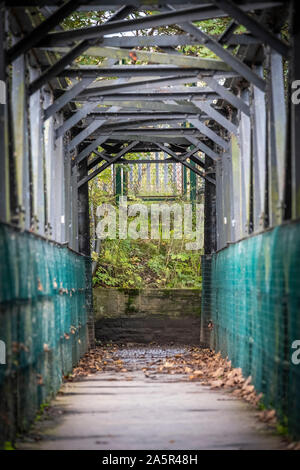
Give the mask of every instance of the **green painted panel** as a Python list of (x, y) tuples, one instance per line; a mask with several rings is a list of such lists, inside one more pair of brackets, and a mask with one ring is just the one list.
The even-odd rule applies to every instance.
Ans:
[(182, 168), (182, 174), (183, 182), (182, 180), (183, 192), (183, 197), (186, 198), (187, 196), (187, 169), (184, 165)]
[[(196, 202), (196, 198), (197, 192), (196, 193), (197, 183), (197, 174), (190, 170), (190, 200), (194, 203)], [(194, 162), (190, 161), (190, 165), (194, 167), (196, 167), (196, 165)]]
[[(275, 407), (282, 421), (287, 421), (290, 432), (300, 438), (300, 365), (293, 364), (291, 358), (294, 351), (291, 344), (296, 340), (300, 340), (300, 222), (279, 226), (270, 231), (254, 236), (232, 245), (216, 254), (204, 258), (202, 267), (203, 275), (202, 317), (203, 323), (201, 328), (203, 339), (230, 359), (235, 367), (241, 367), (245, 376), (251, 375), (257, 390), (263, 393), (264, 403), (268, 406)], [(213, 323), (213, 328), (209, 333), (205, 327), (210, 319)]]
[(119, 203), (119, 199), (122, 194), (122, 183), (121, 172), (121, 168), (119, 165), (115, 165), (115, 188), (116, 202)]
[(0, 441), (12, 441), (16, 433), (27, 429), (40, 406), (44, 402), (57, 391), (62, 381), (62, 376), (70, 373), (82, 354), (87, 351), (87, 320), (89, 304), (90, 284), (86, 282), (90, 272), (90, 260), (75, 253), (67, 248), (47, 241), (28, 232), (20, 232), (4, 224), (0, 224), (0, 339), (6, 343), (6, 365), (0, 365)]

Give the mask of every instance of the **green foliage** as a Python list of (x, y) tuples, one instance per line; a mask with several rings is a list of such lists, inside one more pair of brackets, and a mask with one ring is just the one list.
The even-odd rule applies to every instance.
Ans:
[(103, 241), (98, 261), (98, 267), (95, 275), (93, 279), (93, 284), (104, 287), (137, 288), (149, 287), (184, 288), (200, 288), (202, 279), (201, 275), (200, 254), (190, 251), (183, 251), (184, 246), (181, 240), (154, 241), (152, 240), (107, 240)]
[(279, 424), (276, 426), (276, 430), (279, 435), (285, 437), (289, 435), (288, 427), (287, 425)]
[(96, 26), (101, 24), (113, 14), (111, 12), (101, 11), (76, 11), (71, 15), (63, 21), (62, 25), (64, 29), (68, 30), (81, 28), (86, 27)]
[(6, 441), (3, 446), (3, 450), (15, 450), (15, 448), (12, 443), (13, 442), (7, 441)]
[[(151, 287), (182, 288), (200, 288), (201, 284), (200, 252), (190, 251), (185, 251), (185, 245), (188, 240), (173, 240), (174, 228), (171, 222), (170, 240), (134, 240), (130, 239), (122, 240), (102, 240), (99, 255), (94, 250), (93, 245), (97, 221), (96, 208), (104, 202), (112, 204), (116, 207), (116, 216), (118, 221), (118, 209), (115, 205), (115, 195), (106, 195), (105, 191), (101, 190), (95, 178), (89, 185), (90, 197), (91, 227), (92, 239), (92, 260), (98, 263), (93, 279), (93, 284), (104, 287), (136, 288)], [(142, 201), (133, 195), (130, 195), (130, 203)], [(109, 173), (102, 172), (101, 180), (112, 177)], [(151, 217), (149, 209), (149, 229), (147, 233), (151, 233)], [(153, 203), (143, 200), (143, 204), (150, 206)], [(183, 203), (179, 198), (171, 202)], [(128, 217), (129, 222), (136, 217)]]
[[(70, 29), (96, 26), (102, 24), (112, 16), (113, 12), (101, 11), (93, 11), (85, 12), (76, 12), (69, 16), (62, 24), (65, 29)], [(222, 34), (230, 22), (230, 18), (215, 18), (194, 23), (203, 31), (208, 34), (216, 36)], [(187, 46), (177, 47), (177, 50), (187, 55), (197, 56), (207, 58), (218, 58), (215, 54), (203, 45), (189, 45)], [(169, 25), (143, 30), (137, 30), (136, 35), (142, 35), (165, 34), (169, 35), (180, 34), (184, 34), (184, 31), (178, 25)], [(103, 61), (104, 58), (99, 57), (81, 56), (75, 61), (81, 65), (100, 65)], [(127, 17), (130, 18), (138, 18), (144, 16), (144, 12), (134, 12)], [(144, 47), (140, 50), (162, 51), (157, 47)], [(158, 11), (149, 11), (145, 12), (148, 16), (162, 13)], [(239, 26), (235, 33), (239, 34), (245, 31), (245, 27)], [(124, 63), (129, 64), (131, 63), (131, 59), (125, 59)], [(137, 61), (136, 64), (140, 65), (145, 62)]]
[(45, 412), (49, 407), (50, 405), (51, 404), (46, 402), (41, 404), (38, 412), (36, 416), (35, 421), (36, 422), (40, 421), (43, 417)]

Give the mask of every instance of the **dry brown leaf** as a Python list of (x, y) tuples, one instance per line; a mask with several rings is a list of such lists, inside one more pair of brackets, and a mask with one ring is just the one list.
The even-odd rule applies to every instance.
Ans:
[(223, 381), (221, 380), (214, 380), (216, 381), (212, 381), (210, 384), (212, 388), (218, 388), (222, 387), (223, 383)]
[(221, 367), (219, 368), (213, 373), (213, 377), (219, 377), (223, 375), (224, 373), (224, 369)]
[(192, 373), (197, 377), (202, 376), (203, 375), (203, 371), (201, 370), (196, 370)]
[(174, 366), (174, 363), (166, 361), (163, 365), (163, 367), (168, 368), (170, 368)]
[(245, 384), (243, 385), (242, 390), (245, 395), (252, 393), (254, 390), (254, 385), (249, 385), (246, 387), (244, 386)]

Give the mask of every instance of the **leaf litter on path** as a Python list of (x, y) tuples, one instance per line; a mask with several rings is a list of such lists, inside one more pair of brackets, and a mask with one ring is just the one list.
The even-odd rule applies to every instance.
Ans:
[[(276, 428), (278, 424), (276, 411), (272, 409), (264, 409), (259, 411), (258, 407), (262, 398), (262, 394), (256, 392), (251, 376), (243, 377), (241, 368), (233, 368), (231, 363), (227, 358), (223, 358), (219, 352), (217, 353), (210, 349), (195, 347), (185, 347), (173, 345), (169, 346), (165, 345), (160, 346), (156, 344), (143, 345), (130, 343), (121, 346), (109, 343), (91, 350), (84, 355), (71, 374), (64, 378), (68, 381), (77, 381), (96, 373), (110, 372), (123, 375), (123, 380), (131, 381), (135, 379), (129, 374), (135, 371), (141, 371), (146, 379), (156, 379), (165, 374), (173, 377), (177, 380), (199, 382), (204, 385), (208, 385), (212, 390), (222, 390), (237, 398), (245, 400), (258, 410), (257, 417), (271, 427)], [(296, 442), (289, 442), (289, 449), (300, 450), (300, 444)]]

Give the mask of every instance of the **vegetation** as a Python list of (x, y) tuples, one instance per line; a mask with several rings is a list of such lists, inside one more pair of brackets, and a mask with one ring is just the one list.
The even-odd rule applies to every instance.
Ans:
[(192, 251), (184, 251), (182, 242), (178, 240), (157, 241), (149, 240), (107, 240), (102, 243), (99, 258), (97, 254), (98, 266), (93, 281), (94, 285), (106, 287), (138, 288), (149, 287), (184, 288), (201, 288), (201, 276), (200, 255)]
[(5, 451), (11, 450), (15, 450), (15, 447), (14, 447), (12, 442), (10, 441), (6, 441), (3, 446), (3, 449), (1, 450), (7, 450)]
[[(99, 221), (96, 215), (96, 209), (103, 203), (113, 204), (116, 209), (118, 221), (118, 210), (115, 204), (116, 199), (114, 195), (110, 194), (104, 188), (111, 186), (111, 174), (109, 170), (105, 170), (99, 179), (91, 181), (89, 189), (92, 248), (92, 255), (95, 265), (93, 280), (94, 286), (129, 288), (157, 287), (176, 288), (201, 288), (201, 251), (189, 251), (185, 250), (186, 239), (174, 240), (172, 226), (170, 232), (171, 238), (167, 240), (159, 240), (107, 239), (97, 243), (95, 234), (96, 226)], [(142, 201), (130, 195), (130, 203)], [(151, 222), (149, 209), (149, 233)], [(176, 203), (183, 203), (179, 198)]]
[[(76, 12), (63, 22), (64, 29), (70, 29), (94, 26), (102, 24), (108, 20), (112, 16), (112, 12), (91, 11), (89, 12)], [(194, 23), (204, 32), (208, 34), (217, 36), (222, 34), (230, 22), (230, 18), (214, 18)], [(197, 56), (205, 58), (218, 58), (212, 51), (203, 45), (188, 45), (184, 46), (178, 46), (176, 49), (180, 52), (193, 56)], [(142, 30), (138, 30), (134, 33), (140, 36), (144, 35), (163, 34), (172, 35), (185, 34), (183, 30), (177, 25), (170, 25), (168, 26), (164, 26), (153, 29)], [(99, 57), (79, 56), (76, 61), (78, 64), (85, 65), (100, 65), (103, 61), (105, 57)], [(138, 49), (147, 51), (147, 50), (163, 52), (159, 47), (144, 47)], [(144, 16), (142, 12), (134, 12), (127, 17), (130, 18), (136, 18)], [(245, 28), (243, 26), (239, 26), (234, 33), (239, 34), (245, 32)], [(147, 15), (152, 15), (161, 13), (162, 12), (146, 11)], [(129, 59), (124, 59), (126, 63), (131, 63), (130, 57)], [(134, 62), (138, 65), (142, 63), (141, 61)]]

